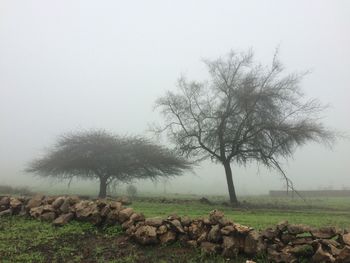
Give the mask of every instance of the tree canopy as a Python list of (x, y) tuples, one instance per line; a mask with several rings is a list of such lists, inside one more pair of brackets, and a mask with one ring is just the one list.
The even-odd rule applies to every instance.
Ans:
[(273, 58), (271, 66), (264, 66), (254, 61), (253, 51), (239, 53), (231, 51), (226, 57), (205, 61), (211, 79), (202, 82), (190, 81), (183, 77), (178, 80), (178, 91), (170, 92), (158, 99), (156, 104), (165, 118), (165, 124), (157, 130), (161, 132), (166, 131), (170, 139), (177, 147), (179, 153), (189, 158), (194, 158), (198, 160), (211, 159), (224, 165), (231, 203), (238, 203), (232, 177), (231, 163), (244, 164), (250, 161), (256, 161), (268, 167), (276, 168), (282, 171), (280, 163), (281, 159), (291, 157), (296, 148), (310, 141), (330, 143), (334, 140), (334, 133), (320, 122), (320, 114), (325, 107), (316, 99), (306, 99), (300, 88), (300, 84), (303, 74), (284, 74), (284, 68), (280, 62), (276, 53)]
[(167, 177), (179, 175), (191, 168), (191, 163), (181, 157), (179, 157), (172, 151), (162, 146), (156, 144), (145, 138), (133, 136), (117, 136), (102, 130), (103, 131), (90, 131), (65, 134), (59, 137), (57, 143), (42, 157), (31, 162), (26, 170), (44, 177), (53, 177), (61, 179), (70, 179), (74, 178), (87, 179), (98, 179), (100, 182), (100, 190), (99, 197), (105, 197), (107, 188), (113, 181), (128, 182), (137, 179), (156, 179), (160, 177)]

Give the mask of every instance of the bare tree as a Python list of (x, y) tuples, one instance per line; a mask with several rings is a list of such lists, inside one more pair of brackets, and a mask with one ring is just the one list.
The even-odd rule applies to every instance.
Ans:
[(165, 96), (158, 99), (156, 105), (161, 111), (165, 119), (165, 126), (157, 128), (158, 132), (166, 131), (172, 142), (177, 146), (177, 150), (184, 156), (198, 160), (210, 159), (220, 163), (224, 166), (231, 203), (236, 205), (237, 199), (232, 176), (231, 163), (244, 164), (250, 161), (256, 161), (268, 167), (276, 168), (284, 174), (280, 164), (281, 158), (289, 158), (297, 147), (309, 141), (332, 143), (335, 134), (320, 123), (320, 113), (326, 108), (316, 100), (306, 100), (298, 85), (304, 74), (284, 74), (284, 68), (278, 59), (277, 52), (273, 58), (272, 65), (267, 67), (255, 62), (251, 51), (241, 53), (231, 52), (226, 57), (213, 60), (204, 60), (210, 75), (210, 80), (205, 82), (188, 81), (183, 77), (178, 80), (178, 92), (168, 92)]
[(62, 179), (70, 179), (74, 178), (99, 180), (100, 184), (100, 188), (99, 197), (103, 198), (106, 196), (107, 188), (113, 181), (130, 182), (135, 179), (156, 179), (160, 177), (166, 177), (179, 175), (185, 170), (190, 169), (191, 164), (183, 158), (176, 156), (174, 152), (155, 144), (144, 138), (138, 137), (119, 137), (103, 131), (89, 131), (87, 132), (69, 133), (60, 137), (56, 145), (43, 157), (32, 162), (26, 170), (28, 172), (32, 172), (45, 177), (51, 176)]

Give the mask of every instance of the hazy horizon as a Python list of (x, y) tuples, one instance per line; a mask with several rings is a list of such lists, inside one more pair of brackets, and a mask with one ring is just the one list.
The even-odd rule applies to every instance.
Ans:
[[(155, 100), (169, 90), (176, 90), (176, 80), (183, 74), (190, 79), (202, 81), (208, 78), (202, 59), (223, 56), (231, 50), (245, 51), (251, 47), (255, 52), (257, 61), (267, 64), (271, 62), (275, 49), (279, 47), (281, 60), (284, 64), (287, 72), (310, 70), (301, 85), (308, 98), (318, 98), (322, 103), (331, 105), (324, 113), (324, 123), (338, 131), (349, 134), (350, 87), (350, 17), (348, 13), (350, 2), (344, 1), (243, 1), (146, 1), (119, 2), (115, 1), (28, 1), (24, 2), (1, 0), (0, 7), (0, 185), (28, 186), (55, 191), (55, 187), (66, 187), (62, 184), (57, 185), (23, 172), (27, 163), (41, 154), (54, 143), (56, 138), (62, 133), (84, 129), (105, 129), (115, 134), (150, 135), (147, 131), (149, 123), (162, 122), (158, 112), (153, 110)], [(331, 149), (312, 143), (298, 149), (293, 158), (284, 164), (285, 171), (298, 190), (329, 188), (338, 189), (350, 188), (350, 139), (340, 139)], [(205, 162), (195, 170), (196, 175), (189, 173), (169, 181), (166, 186), (167, 192), (202, 194), (228, 194), (223, 166)], [(263, 194), (269, 190), (284, 189), (284, 184), (278, 172), (265, 169), (253, 163), (246, 167), (232, 166), (234, 181), (238, 195)], [(164, 191), (162, 182), (155, 185), (148, 181), (141, 181), (136, 184), (140, 191)], [(83, 182), (84, 187), (94, 187), (92, 182)], [(80, 187), (78, 183), (73, 183), (70, 188)]]

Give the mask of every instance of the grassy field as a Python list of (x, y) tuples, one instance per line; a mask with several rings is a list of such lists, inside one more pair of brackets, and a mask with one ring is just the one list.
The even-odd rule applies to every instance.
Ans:
[(273, 198), (262, 196), (260, 197), (251, 197), (241, 198), (241, 208), (232, 208), (221, 203), (224, 201), (219, 198), (211, 198), (213, 204), (203, 204), (194, 199), (166, 199), (157, 197), (149, 198), (136, 198), (132, 205), (135, 210), (144, 213), (146, 217), (165, 216), (175, 213), (181, 216), (189, 216), (193, 218), (208, 216), (209, 212), (214, 209), (218, 209), (224, 211), (226, 217), (238, 223), (251, 226), (257, 229), (263, 229), (273, 225), (283, 220), (287, 220), (291, 223), (300, 224), (305, 224), (316, 227), (327, 226), (336, 226), (342, 228), (350, 228), (350, 198), (320, 198), (308, 199), (306, 203), (301, 200), (285, 198)]
[[(226, 218), (233, 220), (235, 222), (253, 227), (257, 229), (263, 229), (274, 225), (283, 220), (287, 220), (291, 223), (300, 224), (305, 224), (316, 227), (327, 226), (337, 226), (342, 228), (346, 228), (350, 227), (350, 212), (346, 211), (340, 212), (336, 211), (311, 211), (307, 210), (297, 211), (292, 211), (260, 210), (231, 209), (226, 207), (215, 206), (216, 209), (224, 211)], [(209, 212), (214, 209), (214, 207), (209, 205), (189, 204), (184, 205), (174, 204), (162, 204), (151, 202), (135, 202), (133, 206), (136, 210), (144, 213), (146, 217), (162, 216), (166, 216), (174, 213), (181, 216), (187, 215), (193, 218), (208, 216)]]
[[(0, 262), (118, 262), (122, 263), (145, 262), (245, 262), (245, 258), (239, 258), (228, 261), (219, 256), (211, 257), (204, 256), (200, 251), (182, 247), (176, 243), (170, 246), (160, 247), (141, 247), (129, 241), (119, 227), (97, 228), (89, 224), (74, 221), (70, 224), (60, 228), (56, 228), (47, 223), (26, 218), (14, 217), (0, 217)], [(224, 211), (226, 217), (238, 223), (251, 226), (257, 229), (262, 229), (272, 226), (282, 220), (287, 220), (291, 223), (305, 224), (317, 227), (326, 226), (336, 226), (342, 228), (350, 228), (350, 198), (310, 198), (305, 202), (299, 199), (281, 198), (271, 198), (267, 196), (240, 197), (241, 204), (239, 208), (232, 208), (225, 203), (225, 198), (221, 196), (208, 196), (210, 204), (199, 202), (200, 197), (193, 195), (180, 195), (174, 194), (165, 196), (150, 196), (142, 195), (133, 199), (131, 206), (135, 211), (144, 213), (146, 217), (163, 216), (174, 214), (182, 216), (189, 216), (193, 218), (206, 217), (211, 210), (218, 209)], [(266, 259), (260, 259), (256, 262), (266, 262)]]
[[(230, 260), (226, 260), (220, 256), (208, 256), (204, 255), (198, 250), (182, 247), (177, 243), (166, 246), (154, 246), (142, 247), (130, 242), (118, 226), (103, 228), (97, 228), (87, 223), (73, 221), (69, 224), (57, 228), (48, 223), (22, 217), (15, 216), (0, 218), (0, 263), (21, 262), (26, 263), (57, 262), (79, 262), (90, 263), (94, 262), (125, 263), (143, 263), (148, 262), (167, 263), (165, 262), (180, 263), (184, 262), (193, 263), (198, 262), (213, 263), (236, 262), (245, 262), (246, 258), (238, 258)], [(266, 262), (263, 258), (257, 262)]]

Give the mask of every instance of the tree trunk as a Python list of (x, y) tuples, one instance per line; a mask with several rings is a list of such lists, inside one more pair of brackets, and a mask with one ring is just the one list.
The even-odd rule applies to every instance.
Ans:
[(100, 189), (98, 197), (101, 198), (105, 198), (107, 193), (107, 178), (105, 177), (100, 177)]
[(230, 199), (230, 203), (233, 205), (237, 205), (238, 203), (238, 202), (234, 186), (232, 176), (232, 172), (231, 167), (229, 162), (224, 162), (226, 163), (223, 163), (225, 170), (227, 182)]

